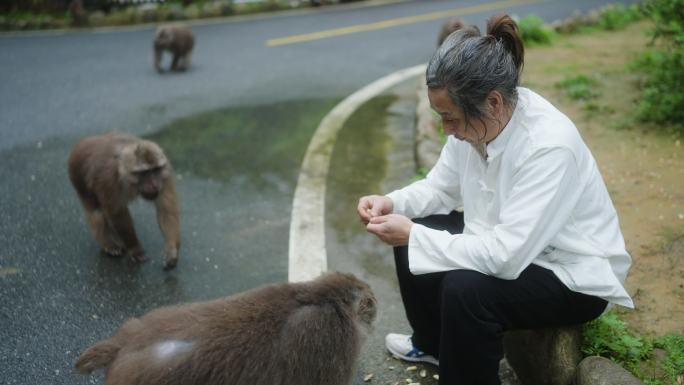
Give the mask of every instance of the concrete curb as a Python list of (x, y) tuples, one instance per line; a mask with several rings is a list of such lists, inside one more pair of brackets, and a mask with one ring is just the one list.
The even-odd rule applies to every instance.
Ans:
[(306, 152), (296, 186), (292, 206), (288, 259), (288, 281), (293, 282), (310, 280), (325, 272), (327, 268), (327, 256), (325, 244), (325, 192), (330, 159), (338, 132), (347, 120), (360, 106), (389, 88), (413, 76), (423, 73), (427, 65), (423, 64), (395, 72), (375, 81), (350, 95), (331, 110), (322, 120), (312, 138)]

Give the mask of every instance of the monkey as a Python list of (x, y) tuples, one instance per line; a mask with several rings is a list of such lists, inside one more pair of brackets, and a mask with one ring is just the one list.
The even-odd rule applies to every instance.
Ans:
[(157, 220), (165, 242), (165, 270), (173, 269), (178, 262), (180, 243), (180, 217), (172, 167), (161, 148), (154, 142), (142, 139), (126, 133), (112, 132), (106, 134), (87, 137), (76, 143), (68, 159), (68, 167), (69, 177), (85, 211), (87, 220), (94, 237), (101, 247), (103, 252), (111, 256), (121, 256), (127, 254), (135, 261), (141, 262), (146, 259), (144, 251), (138, 239), (127, 204), (139, 196), (148, 201), (154, 202), (156, 208)]
[(105, 369), (106, 385), (351, 385), (362, 346), (372, 329), (372, 324), (376, 317), (377, 301), (370, 286), (351, 274), (332, 272), (306, 282), (270, 284), (220, 299), (159, 308), (140, 317), (127, 319), (114, 335), (87, 348), (78, 359), (74, 367), (81, 373), (88, 373), (101, 368)]
[(465, 24), (463, 21), (457, 18), (451, 18), (444, 22), (439, 32), (437, 46), (441, 46), (445, 39), (452, 33), (458, 30), (463, 28)]
[(170, 24), (159, 26), (156, 30), (154, 40), (154, 67), (159, 73), (163, 72), (161, 65), (162, 55), (163, 51), (169, 51), (172, 55), (172, 62), (170, 68), (171, 71), (184, 71), (189, 68), (195, 39), (194, 35), (189, 26), (180, 24)]

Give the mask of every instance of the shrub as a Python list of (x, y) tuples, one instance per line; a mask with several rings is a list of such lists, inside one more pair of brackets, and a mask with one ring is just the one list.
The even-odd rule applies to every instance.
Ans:
[(644, 73), (643, 94), (638, 109), (637, 116), (642, 120), (665, 124), (673, 124), (672, 130), (684, 134), (684, 0), (650, 0), (644, 5), (645, 14), (655, 22), (655, 28), (652, 32), (652, 36), (658, 45), (654, 50), (644, 55), (634, 63), (633, 67)]
[(518, 25), (523, 40), (526, 45), (547, 45), (551, 44), (554, 36), (554, 33), (552, 29), (544, 25), (544, 21), (538, 15), (531, 14), (519, 20)]
[(624, 27), (631, 22), (641, 19), (644, 15), (637, 5), (633, 5), (628, 7), (620, 3), (616, 4), (612, 4), (607, 6), (601, 10), (598, 23), (599, 27), (606, 30), (616, 30)]

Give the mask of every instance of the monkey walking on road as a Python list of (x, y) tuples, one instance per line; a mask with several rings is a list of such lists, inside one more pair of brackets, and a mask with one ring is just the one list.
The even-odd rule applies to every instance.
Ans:
[(129, 134), (113, 132), (107, 134), (88, 137), (78, 142), (73, 148), (68, 163), (69, 177), (85, 210), (87, 219), (95, 238), (105, 253), (112, 256), (121, 256), (127, 254), (135, 261), (145, 261), (145, 253), (137, 237), (128, 207), (129, 202), (140, 196), (144, 199), (153, 202), (156, 207), (158, 223), (165, 241), (165, 269), (172, 269), (177, 265), (180, 242), (180, 217), (172, 167), (161, 148), (153, 142), (141, 139)]
[(86, 374), (98, 368), (105, 368), (106, 385), (351, 385), (361, 348), (376, 316), (376, 300), (370, 286), (350, 274), (330, 273), (308, 282), (273, 284), (222, 299), (161, 308), (152, 311), (140, 318), (131, 318), (111, 337), (95, 344), (82, 353), (76, 364), (78, 370)]
[(158, 27), (155, 33), (154, 40), (154, 67), (159, 73), (163, 72), (161, 65), (162, 55), (165, 50), (172, 54), (172, 61), (170, 67), (170, 71), (184, 71), (189, 68), (195, 40), (193, 32), (188, 26), (179, 24), (171, 24)]

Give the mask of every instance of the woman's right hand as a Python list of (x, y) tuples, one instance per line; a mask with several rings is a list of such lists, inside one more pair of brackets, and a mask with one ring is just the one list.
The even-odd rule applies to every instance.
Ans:
[(372, 217), (381, 216), (392, 213), (393, 209), (393, 203), (390, 197), (378, 195), (368, 195), (360, 198), (357, 208), (358, 213), (362, 223), (366, 226)]

